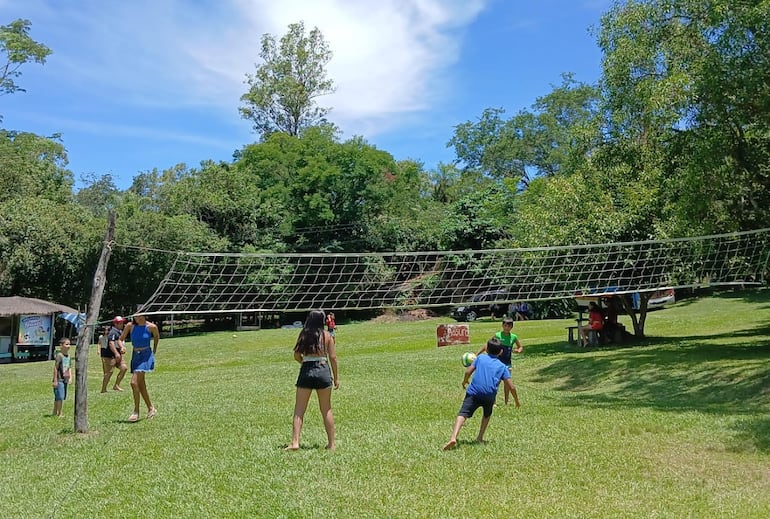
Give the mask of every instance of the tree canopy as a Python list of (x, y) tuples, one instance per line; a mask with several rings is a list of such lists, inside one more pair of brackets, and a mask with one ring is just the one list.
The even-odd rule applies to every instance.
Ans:
[(307, 35), (304, 22), (289, 24), (288, 32), (277, 42), (271, 33), (262, 36), (260, 56), (264, 62), (256, 66), (255, 74), (247, 74), (247, 83), (250, 88), (241, 98), (242, 104), (240, 111), (242, 117), (252, 122), (254, 130), (264, 138), (275, 132), (284, 132), (292, 136), (297, 136), (306, 129), (326, 122), (325, 118), (330, 109), (317, 106), (317, 98), (334, 92), (333, 81), (327, 78), (326, 68), (333, 55), (319, 28), (313, 28)]
[(37, 63), (44, 64), (47, 58), (52, 52), (48, 47), (32, 39), (29, 35), (31, 24), (30, 20), (18, 19), (9, 24), (0, 27), (0, 77), (0, 95), (10, 94), (25, 91), (15, 82), (21, 75), (21, 66), (31, 61)]

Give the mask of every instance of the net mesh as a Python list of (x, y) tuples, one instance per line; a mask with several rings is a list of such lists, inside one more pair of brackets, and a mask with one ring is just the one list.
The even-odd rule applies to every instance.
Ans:
[(171, 268), (155, 292), (142, 307), (142, 312), (149, 314), (200, 314), (256, 312), (307, 311), (315, 308), (345, 310), (426, 308), (467, 303), (480, 293), (487, 293), (483, 303), (548, 300), (573, 297), (578, 293), (622, 293), (645, 292), (668, 288), (763, 284), (767, 275), (770, 229), (747, 232), (679, 239), (557, 247), (458, 251), (331, 254), (261, 254), (177, 253)]

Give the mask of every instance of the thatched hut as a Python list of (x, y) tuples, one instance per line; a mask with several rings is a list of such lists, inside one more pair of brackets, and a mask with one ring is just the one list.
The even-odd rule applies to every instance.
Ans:
[(14, 297), (0, 297), (0, 362), (8, 362), (12, 360), (49, 360), (53, 358), (54, 334), (54, 321), (57, 313), (77, 313), (78, 311), (68, 306), (33, 298)]

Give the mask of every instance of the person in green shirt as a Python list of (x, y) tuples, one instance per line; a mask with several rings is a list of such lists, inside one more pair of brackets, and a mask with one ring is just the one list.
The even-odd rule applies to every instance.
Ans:
[[(512, 371), (512, 353), (523, 353), (523, 347), (517, 335), (512, 332), (514, 320), (510, 317), (505, 316), (502, 321), (502, 330), (495, 333), (495, 337), (501, 342), (502, 350), (498, 357), (501, 362), (506, 366), (509, 371)], [(518, 400), (515, 385), (512, 391), (505, 385), (504, 398), (505, 404), (509, 405), (510, 395), (514, 393), (514, 400)], [(486, 352), (486, 344), (478, 353), (478, 355)]]

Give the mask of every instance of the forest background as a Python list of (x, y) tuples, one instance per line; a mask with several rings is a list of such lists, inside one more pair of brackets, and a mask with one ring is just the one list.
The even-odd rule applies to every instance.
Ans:
[[(640, 0), (617, 3), (600, 18), (595, 37), (603, 57), (602, 75), (594, 85), (579, 82), (566, 70), (561, 83), (535, 100), (530, 108), (510, 116), (492, 106), (474, 120), (456, 124), (449, 145), (456, 159), (428, 171), (419, 160), (399, 161), (359, 136), (344, 140), (319, 101), (334, 85), (324, 66), (333, 58), (320, 31), (293, 23), (282, 38), (264, 35), (256, 74), (245, 73), (249, 86), (238, 107), (243, 117), (253, 123), (257, 139), (234, 152), (232, 160), (138, 172), (128, 190), (118, 190), (110, 174), (92, 175), (76, 191), (73, 172), (67, 169), (66, 143), (56, 135), (44, 136), (18, 129), (0, 129), (0, 296), (17, 295), (44, 298), (79, 308), (87, 299), (105, 235), (108, 211), (117, 215), (116, 236), (102, 308), (106, 315), (145, 302), (165, 274), (174, 256), (162, 251), (273, 252), (357, 252), (483, 249), (615, 242), (705, 235), (770, 227), (770, 25), (770, 3), (758, 0)], [(52, 50), (30, 38), (30, 20), (16, 20), (0, 28), (0, 93), (10, 95), (23, 90), (22, 67), (43, 64)]]

